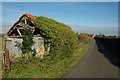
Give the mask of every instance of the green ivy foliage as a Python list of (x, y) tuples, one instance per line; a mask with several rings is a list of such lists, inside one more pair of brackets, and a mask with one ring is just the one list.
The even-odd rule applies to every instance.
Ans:
[[(78, 47), (78, 38), (75, 32), (71, 30), (72, 29), (68, 26), (62, 23), (56, 21), (52, 19), (45, 17), (41, 16), (36, 18), (39, 19), (35, 21), (35, 23), (36, 27), (40, 29), (40, 33), (44, 39), (45, 47), (46, 51), (47, 49), (47, 48), (50, 44), (51, 49), (50, 50), (50, 54), (48, 55), (54, 56), (52, 57), (57, 58), (57, 55), (59, 57), (60, 55), (62, 59), (62, 56), (65, 57), (67, 56), (68, 58)], [(55, 55), (56, 57), (54, 57)]]
[(35, 42), (33, 41), (33, 37), (32, 30), (29, 26), (27, 27), (23, 30), (23, 34), (22, 39), (23, 37), (22, 46), (22, 50), (23, 54), (32, 52), (33, 51), (31, 47), (33, 46)]

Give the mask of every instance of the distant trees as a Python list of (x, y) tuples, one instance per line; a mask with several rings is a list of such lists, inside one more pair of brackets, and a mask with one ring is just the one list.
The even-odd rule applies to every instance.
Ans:
[(110, 35), (108, 36), (101, 33), (97, 35), (94, 37), (101, 38), (117, 38), (117, 36), (115, 34), (114, 36)]
[(95, 36), (96, 37), (105, 37), (105, 35), (101, 33)]
[(1, 37), (3, 37), (5, 35), (1, 33), (0, 36)]
[(0, 34), (0, 37), (2, 37), (2, 34)]

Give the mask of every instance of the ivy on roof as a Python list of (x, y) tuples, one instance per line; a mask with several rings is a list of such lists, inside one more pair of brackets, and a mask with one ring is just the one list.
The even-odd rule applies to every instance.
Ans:
[(51, 49), (50, 50), (50, 55), (54, 55), (55, 57), (55, 55), (59, 56), (57, 55), (62, 56), (70, 56), (71, 52), (72, 53), (77, 49), (78, 45), (78, 39), (76, 33), (73, 31), (72, 31), (70, 27), (62, 23), (56, 21), (52, 19), (45, 17), (41, 16), (36, 18), (39, 20), (35, 20), (35, 27), (39, 28), (40, 29), (40, 33), (45, 40), (45, 46), (47, 50), (47, 46), (50, 45)]

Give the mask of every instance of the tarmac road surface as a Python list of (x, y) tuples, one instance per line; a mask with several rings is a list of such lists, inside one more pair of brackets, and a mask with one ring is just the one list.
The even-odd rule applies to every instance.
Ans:
[[(75, 66), (73, 66), (73, 67), (69, 72), (65, 74), (62, 78), (118, 78), (118, 66), (117, 66), (111, 61), (112, 58), (110, 56), (109, 51), (107, 51), (104, 45), (105, 44), (101, 44), (103, 43), (97, 40), (94, 40), (92, 45), (91, 46), (82, 58), (83, 59), (79, 59), (81, 60), (77, 62)], [(110, 57), (111, 59), (109, 59)]]

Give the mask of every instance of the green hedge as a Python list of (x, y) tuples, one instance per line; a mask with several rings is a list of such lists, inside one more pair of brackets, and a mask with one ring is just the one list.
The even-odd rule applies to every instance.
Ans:
[(36, 18), (39, 20), (35, 21), (36, 27), (40, 29), (40, 32), (45, 41), (44, 40), (45, 44), (45, 48), (46, 50), (49, 44), (51, 48), (50, 50), (50, 54), (48, 55), (51, 55), (53, 58), (53, 55), (55, 59), (56, 58), (60, 56), (62, 57), (60, 58), (68, 57), (77, 49), (78, 45), (78, 38), (75, 32), (71, 30), (72, 29), (68, 26), (62, 23), (56, 21), (52, 19), (45, 17), (41, 16)]

